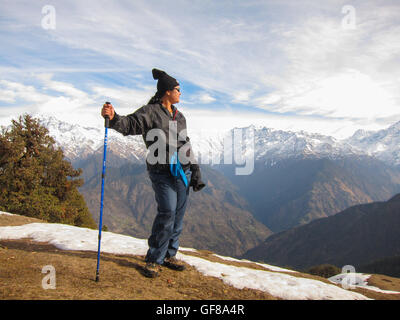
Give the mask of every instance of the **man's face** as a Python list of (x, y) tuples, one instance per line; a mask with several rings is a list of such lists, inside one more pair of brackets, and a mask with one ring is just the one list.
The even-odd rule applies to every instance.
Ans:
[(180, 91), (180, 87), (178, 86), (177, 85), (174, 89), (169, 91), (170, 94), (169, 97), (171, 104), (174, 104), (179, 103), (180, 99), (181, 92)]

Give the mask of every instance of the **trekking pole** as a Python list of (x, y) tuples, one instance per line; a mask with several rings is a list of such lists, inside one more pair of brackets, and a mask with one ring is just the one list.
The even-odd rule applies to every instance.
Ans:
[[(98, 282), (99, 280), (99, 276), (100, 254), (101, 238), (102, 224), (103, 207), (104, 191), (105, 172), (106, 168), (106, 160), (107, 140), (108, 136), (109, 118), (108, 116), (105, 116), (105, 132), (104, 143), (103, 160), (102, 177), (101, 196), (100, 211), (99, 224), (98, 245), (97, 264), (96, 273), (96, 277), (95, 281)], [(110, 102), (106, 102), (105, 104), (110, 104)]]

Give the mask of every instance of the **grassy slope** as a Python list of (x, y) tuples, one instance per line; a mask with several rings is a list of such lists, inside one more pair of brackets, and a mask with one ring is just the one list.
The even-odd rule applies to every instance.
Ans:
[[(261, 291), (249, 289), (237, 289), (226, 284), (220, 279), (204, 276), (194, 268), (188, 265), (188, 270), (184, 272), (177, 272), (163, 268), (160, 278), (150, 279), (143, 276), (144, 256), (102, 254), (100, 283), (94, 282), (97, 253), (84, 251), (62, 251), (49, 244), (43, 243), (36, 243), (28, 239), (22, 240), (0, 240), (0, 276), (2, 285), (0, 287), (0, 299), (33, 299), (37, 300), (56, 299), (78, 300), (83, 299), (119, 299), (158, 300), (188, 300), (192, 299), (201, 300), (207, 299), (220, 300), (276, 300), (277, 298)], [(377, 275), (372, 275), (370, 284), (384, 289), (400, 291), (400, 279)], [(42, 272), (42, 268), (47, 265), (55, 266), (56, 273), (56, 289), (43, 290), (42, 281), (45, 276)], [(0, 226), (11, 225), (19, 225), (40, 221), (32, 218), (0, 215)], [(193, 254), (209, 260), (255, 268), (263, 268), (252, 263), (240, 262), (231, 262), (219, 259), (207, 251), (199, 251)], [(361, 289), (354, 290), (374, 299), (400, 299), (399, 295), (389, 295)], [(327, 279), (300, 273), (296, 275), (328, 282)]]

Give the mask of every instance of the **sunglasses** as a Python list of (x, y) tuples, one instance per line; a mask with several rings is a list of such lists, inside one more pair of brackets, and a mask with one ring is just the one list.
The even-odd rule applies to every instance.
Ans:
[(181, 92), (180, 89), (181, 88), (174, 88), (171, 90), (178, 90), (176, 91)]

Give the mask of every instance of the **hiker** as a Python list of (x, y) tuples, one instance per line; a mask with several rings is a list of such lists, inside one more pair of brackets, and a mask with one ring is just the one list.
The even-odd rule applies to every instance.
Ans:
[[(170, 76), (166, 72), (156, 69), (152, 70), (153, 77), (157, 81), (157, 91), (147, 104), (138, 109), (134, 113), (124, 116), (117, 114), (111, 104), (104, 104), (101, 113), (103, 117), (109, 116), (110, 122), (110, 127), (124, 135), (141, 135), (149, 152), (146, 159), (147, 170), (154, 190), (157, 204), (157, 214), (153, 223), (151, 234), (148, 240), (149, 248), (146, 255), (145, 275), (149, 277), (158, 277), (161, 265), (180, 271), (185, 269), (184, 265), (175, 258), (179, 245), (179, 237), (182, 230), (184, 213), (186, 209), (190, 186), (196, 191), (200, 191), (205, 185), (202, 181), (200, 169), (194, 158), (189, 139), (186, 135), (186, 120), (183, 114), (173, 105), (179, 103), (181, 93), (179, 84), (176, 79)], [(169, 139), (175, 135), (175, 139)], [(154, 146), (158, 147), (154, 151)]]

